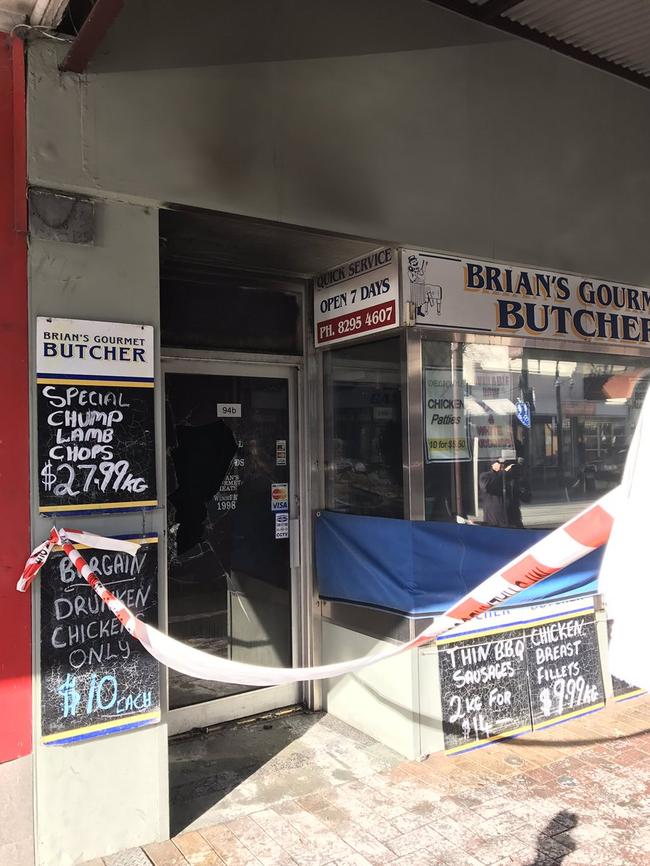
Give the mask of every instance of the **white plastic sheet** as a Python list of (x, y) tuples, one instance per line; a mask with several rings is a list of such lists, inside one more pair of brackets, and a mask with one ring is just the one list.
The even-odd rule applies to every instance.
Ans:
[(609, 653), (610, 673), (636, 687), (650, 690), (650, 655), (648, 651), (648, 615), (650, 611), (650, 566), (646, 544), (650, 530), (650, 510), (647, 505), (650, 488), (650, 397), (646, 397), (628, 454), (622, 479), (620, 500), (609, 541), (606, 548), (599, 577), (599, 590), (604, 596), (608, 616), (612, 622)]

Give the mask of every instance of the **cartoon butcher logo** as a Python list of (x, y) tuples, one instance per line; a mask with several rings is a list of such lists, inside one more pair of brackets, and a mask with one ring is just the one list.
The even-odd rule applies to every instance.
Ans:
[(427, 282), (426, 277), (426, 270), (429, 263), (425, 260), (421, 260), (414, 254), (408, 256), (408, 271), (411, 288), (411, 296), (416, 308), (416, 318), (426, 318), (430, 309), (435, 309), (436, 316), (441, 317), (441, 309), (443, 290), (441, 286)]

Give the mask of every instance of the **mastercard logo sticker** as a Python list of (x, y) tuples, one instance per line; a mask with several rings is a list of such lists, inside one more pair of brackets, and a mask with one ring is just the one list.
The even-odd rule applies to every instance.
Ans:
[(288, 484), (284, 483), (280, 484), (271, 484), (271, 507), (273, 511), (288, 510)]

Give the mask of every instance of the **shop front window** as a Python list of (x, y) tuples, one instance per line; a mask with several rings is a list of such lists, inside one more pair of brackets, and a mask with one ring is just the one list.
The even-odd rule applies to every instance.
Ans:
[(650, 364), (643, 359), (471, 343), (423, 341), (424, 483), (426, 520), (465, 520), (497, 526), (536, 528), (557, 527), (620, 482), (625, 459), (647, 387)]
[(325, 356), (325, 489), (326, 507), (331, 510), (356, 514), (400, 518), (404, 516), (402, 443), (400, 338), (393, 338), (376, 342), (358, 345), (328, 352)]

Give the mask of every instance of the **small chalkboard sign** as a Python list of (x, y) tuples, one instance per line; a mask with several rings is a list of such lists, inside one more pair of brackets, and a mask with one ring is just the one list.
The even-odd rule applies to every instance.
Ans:
[(619, 701), (645, 694), (645, 689), (637, 687), (619, 678), (612, 676), (612, 684), (614, 699)]
[[(61, 551), (54, 550), (41, 572), (41, 690), (42, 738), (45, 745), (60, 744), (109, 734), (157, 722), (160, 718), (160, 701), (158, 664), (134, 637), (128, 634), (87, 583), (77, 573), (69, 558)], [(126, 553), (81, 547), (80, 552), (103, 583), (140, 618), (153, 625), (157, 625), (157, 537), (138, 538), (142, 543), (135, 557)]]
[(156, 487), (153, 355), (153, 330), (151, 326), (41, 318), (37, 330), (37, 421), (39, 512), (48, 513), (152, 507), (157, 504)]
[(441, 686), (444, 742), (447, 753), (461, 751), (491, 740), (531, 730), (529, 698), (526, 676), (526, 650), (523, 631), (514, 630), (483, 634), (470, 638), (453, 638), (437, 642)]
[(575, 614), (552, 621), (543, 622), (526, 629), (526, 640), (533, 727), (538, 729), (562, 719), (604, 706), (604, 690), (595, 618), (592, 614)]

